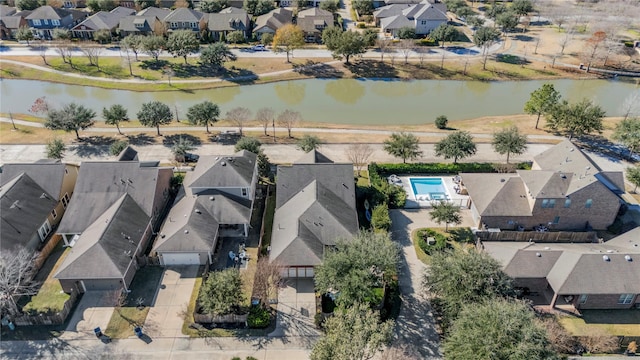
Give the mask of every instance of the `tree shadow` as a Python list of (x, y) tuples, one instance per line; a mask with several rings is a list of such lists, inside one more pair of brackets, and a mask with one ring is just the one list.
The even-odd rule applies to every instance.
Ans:
[(146, 60), (142, 60), (140, 66), (140, 68), (147, 70), (161, 70), (170, 64), (167, 60), (159, 60), (157, 61), (153, 59), (148, 59)]
[(109, 145), (99, 145), (97, 146), (89, 144), (82, 144), (80, 145), (71, 146), (69, 150), (75, 153), (78, 157), (85, 158), (95, 156), (102, 156), (109, 155)]
[(497, 62), (501, 62), (510, 64), (519, 65), (523, 65), (530, 64), (530, 61), (526, 60), (526, 58), (510, 54), (498, 54), (494, 57)]
[(531, 36), (525, 35), (515, 35), (513, 38), (516, 40), (525, 42), (529, 42), (534, 40), (535, 39)]
[(146, 134), (137, 134), (135, 135), (126, 135), (126, 136), (130, 145), (150, 145), (155, 143), (155, 138), (150, 136)]
[(225, 69), (222, 73), (223, 79), (230, 82), (241, 84), (252, 84), (258, 79), (258, 75), (254, 72), (247, 69), (242, 69), (236, 68), (233, 65), (230, 69)]
[(183, 141), (190, 141), (193, 146), (198, 146), (202, 145), (200, 138), (190, 134), (175, 134), (171, 135), (165, 135), (163, 138), (163, 145), (167, 147), (171, 147), (180, 141), (180, 137), (181, 139), (182, 137)]
[(614, 143), (602, 135), (590, 135), (584, 135), (576, 138), (575, 141), (580, 147), (591, 152), (607, 157), (611, 161), (618, 162), (622, 159), (633, 162), (637, 160), (632, 158), (630, 151), (625, 147), (623, 145)]
[(317, 78), (342, 78), (344, 75), (344, 73), (325, 63), (317, 62), (308, 59), (305, 63), (301, 64), (293, 64), (293, 71), (306, 76), (311, 76)]
[(343, 65), (356, 76), (366, 78), (397, 78), (398, 74), (397, 70), (392, 66), (386, 63), (374, 60), (361, 60), (348, 64)]
[(99, 146), (102, 145), (111, 145), (115, 140), (114, 138), (110, 136), (99, 135), (97, 136), (93, 136), (85, 137), (84, 136), (82, 140), (84, 144), (89, 145)]

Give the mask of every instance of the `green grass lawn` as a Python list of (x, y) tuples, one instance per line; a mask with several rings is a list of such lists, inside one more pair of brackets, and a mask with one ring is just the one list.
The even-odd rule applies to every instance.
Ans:
[(122, 307), (122, 308), (114, 310), (113, 314), (105, 331), (106, 335), (112, 338), (127, 338), (130, 336), (134, 335), (133, 330), (136, 325), (143, 325), (150, 308), (146, 307), (139, 309), (135, 307)]
[[(466, 227), (453, 228), (449, 227), (449, 232), (445, 232), (444, 228), (430, 228), (438, 233), (442, 234), (448, 238), (447, 243), (450, 244), (453, 249), (460, 250), (470, 249), (474, 247), (473, 238), (473, 234), (470, 229)], [(426, 228), (419, 228), (421, 229), (416, 229), (411, 233), (411, 237), (416, 254), (419, 260), (428, 265), (430, 264), (430, 255), (426, 254), (420, 247), (418, 243), (418, 232)]]
[(358, 171), (354, 171), (354, 175), (357, 179), (357, 186), (365, 187), (369, 187), (370, 185), (369, 174), (368, 170), (361, 170), (358, 174)]
[(640, 336), (640, 312), (633, 310), (582, 310), (582, 317), (568, 316), (561, 316), (558, 321), (564, 326), (567, 331), (576, 336), (586, 336), (593, 333), (595, 329), (601, 329), (614, 336)]
[(23, 307), (23, 312), (34, 313), (56, 313), (62, 310), (65, 302), (70, 298), (70, 295), (64, 292), (58, 280), (53, 278), (58, 268), (62, 263), (70, 251), (70, 248), (63, 249), (60, 243), (57, 248), (51, 256), (56, 256), (56, 252), (59, 257), (44, 281), (40, 289), (36, 295), (32, 297), (30, 301)]

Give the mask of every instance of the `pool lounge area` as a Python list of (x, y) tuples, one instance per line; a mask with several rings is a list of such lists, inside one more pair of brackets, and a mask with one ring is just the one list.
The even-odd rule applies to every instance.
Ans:
[(453, 176), (397, 176), (389, 181), (403, 187), (407, 194), (407, 200), (404, 208), (430, 208), (432, 201), (446, 200), (459, 205), (464, 208), (468, 207), (469, 196), (465, 194), (464, 187), (459, 184), (459, 177)]

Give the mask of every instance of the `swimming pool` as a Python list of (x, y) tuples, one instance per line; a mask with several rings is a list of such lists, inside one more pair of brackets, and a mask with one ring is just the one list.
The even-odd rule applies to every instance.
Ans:
[(443, 182), (443, 178), (428, 177), (430, 178), (411, 178), (409, 179), (411, 186), (414, 195), (417, 200), (443, 200), (447, 199), (447, 192)]

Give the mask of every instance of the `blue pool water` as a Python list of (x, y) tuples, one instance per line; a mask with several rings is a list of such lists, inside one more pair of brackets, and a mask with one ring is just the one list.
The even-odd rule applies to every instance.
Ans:
[(410, 178), (409, 180), (415, 197), (427, 195), (429, 199), (432, 200), (446, 199), (446, 190), (444, 186), (442, 178)]

